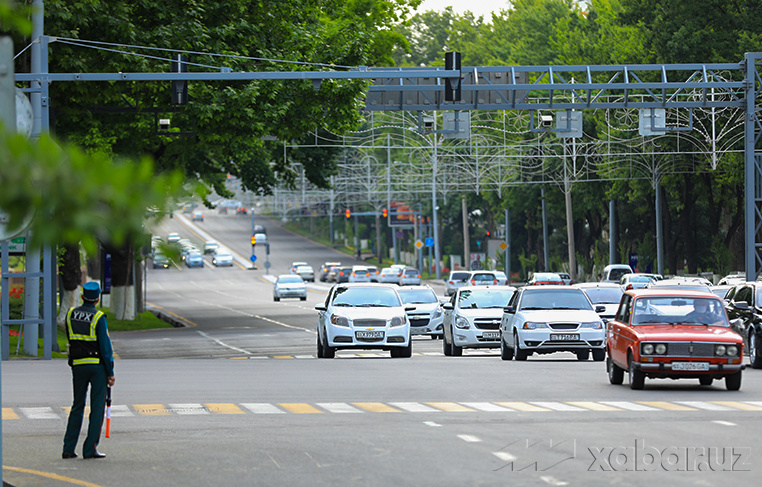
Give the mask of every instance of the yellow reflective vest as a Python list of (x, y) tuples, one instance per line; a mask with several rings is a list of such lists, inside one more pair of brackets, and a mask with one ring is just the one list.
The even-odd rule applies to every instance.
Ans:
[(101, 354), (96, 331), (96, 326), (99, 320), (105, 314), (103, 311), (81, 307), (69, 309), (66, 320), (67, 326), (67, 335), (69, 342), (69, 365), (99, 364), (101, 359)]

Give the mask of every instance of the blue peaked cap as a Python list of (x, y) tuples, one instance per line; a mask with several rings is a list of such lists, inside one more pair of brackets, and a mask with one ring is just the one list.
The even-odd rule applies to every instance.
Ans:
[(95, 300), (99, 299), (101, 292), (100, 286), (98, 282), (88, 282), (83, 285), (83, 295), (84, 299), (91, 301), (95, 301)]

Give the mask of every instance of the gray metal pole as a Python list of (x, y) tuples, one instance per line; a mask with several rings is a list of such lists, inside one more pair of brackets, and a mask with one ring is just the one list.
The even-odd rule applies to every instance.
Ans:
[(613, 199), (609, 201), (609, 264), (611, 265), (616, 264), (616, 233), (615, 210), (615, 203)]
[(745, 160), (744, 173), (745, 187), (744, 192), (745, 214), (745, 266), (746, 280), (751, 281), (756, 280), (757, 260), (755, 242), (756, 235), (755, 228), (755, 176), (756, 172), (755, 163), (755, 124), (757, 120), (755, 111), (756, 85), (756, 55), (752, 53), (746, 53), (745, 57), (746, 67), (746, 91), (745, 136)]
[(548, 234), (548, 230), (546, 210), (545, 190), (542, 186), (541, 191), (542, 222), (543, 230), (543, 246), (544, 264), (543, 268), (545, 272), (549, 271), (549, 252), (548, 248), (549, 246), (548, 241), (549, 239)]
[(440, 262), (441, 258), (440, 253), (440, 247), (438, 235), (438, 213), (436, 191), (437, 165), (438, 163), (437, 142), (437, 134), (433, 134), (433, 138), (434, 142), (433, 147), (432, 195), (432, 219), (435, 257), (436, 279), (441, 279), (441, 267)]
[(656, 240), (657, 262), (657, 273), (663, 275), (664, 271), (663, 250), (663, 224), (662, 195), (660, 189), (660, 184), (657, 182), (655, 186), (655, 199), (656, 221)]
[(507, 278), (507, 284), (511, 284), (511, 265), (510, 230), (510, 226), (509, 209), (504, 209), (505, 217), (505, 242), (506, 246), (505, 251), (505, 271)]
[(464, 268), (470, 269), (470, 234), (468, 224), (468, 209), (466, 199), (464, 195), (462, 198), (462, 216), (463, 234), (464, 256)]

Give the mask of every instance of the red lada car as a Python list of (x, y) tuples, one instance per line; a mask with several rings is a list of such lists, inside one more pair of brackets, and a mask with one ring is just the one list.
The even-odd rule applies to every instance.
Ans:
[(610, 384), (622, 384), (625, 370), (629, 372), (631, 389), (643, 389), (646, 378), (698, 379), (701, 385), (708, 386), (716, 379), (725, 378), (727, 390), (739, 390), (741, 385), (743, 350), (743, 338), (731, 329), (722, 299), (708, 292), (670, 289), (628, 290), (623, 296), (615, 319), (607, 324), (607, 367)]

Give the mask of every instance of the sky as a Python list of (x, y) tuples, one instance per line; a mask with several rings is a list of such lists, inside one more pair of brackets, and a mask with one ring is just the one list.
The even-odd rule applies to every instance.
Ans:
[(472, 12), (477, 16), (484, 16), (486, 21), (491, 20), (491, 12), (507, 8), (508, 0), (423, 0), (422, 4), (418, 7), (418, 12), (423, 12), (429, 10), (442, 11), (448, 6), (452, 6), (455, 13), (461, 14), (468, 10)]

